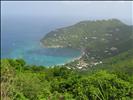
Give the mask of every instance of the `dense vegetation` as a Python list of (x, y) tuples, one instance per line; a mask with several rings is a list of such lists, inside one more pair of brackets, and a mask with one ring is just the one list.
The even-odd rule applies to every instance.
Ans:
[(126, 52), (114, 57), (105, 60), (105, 61), (106, 62), (101, 65), (95, 66), (95, 67), (85, 71), (78, 71), (66, 68), (69, 66), (56, 66), (52, 68), (49, 68), (42, 66), (27, 65), (22, 59), (2, 59), (1, 62), (1, 92), (2, 100), (89, 100), (129, 100), (133, 99), (133, 50), (129, 50), (131, 51)]

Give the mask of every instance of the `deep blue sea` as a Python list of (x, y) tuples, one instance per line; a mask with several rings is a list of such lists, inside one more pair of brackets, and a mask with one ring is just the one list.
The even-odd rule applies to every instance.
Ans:
[(67, 48), (57, 48), (59, 49), (53, 48), (48, 48), (42, 47), (42, 45), (40, 43), (40, 39), (48, 33), (48, 32), (60, 27), (62, 27), (70, 25), (75, 22), (70, 20), (68, 21), (64, 20), (50, 19), (38, 19), (32, 18), (34, 19), (14, 18), (5, 18), (7, 19), (2, 19), (2, 23), (1, 44), (1, 57), (4, 58), (21, 58), (25, 60), (28, 64), (37, 65), (51, 66), (56, 65), (63, 64), (69, 62), (73, 59), (79, 56), (80, 56), (81, 52), (75, 49)]

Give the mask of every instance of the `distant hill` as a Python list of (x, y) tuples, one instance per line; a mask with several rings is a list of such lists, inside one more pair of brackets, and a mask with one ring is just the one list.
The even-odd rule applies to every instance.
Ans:
[(46, 35), (46, 36), (41, 39), (42, 44), (46, 47), (53, 48), (61, 47), (66, 48), (64, 47), (76, 48), (82, 50), (87, 58), (91, 58), (92, 57), (97, 59), (101, 59), (106, 57), (115, 55), (121, 52), (126, 51), (131, 48), (133, 47), (133, 32), (132, 30), (133, 26), (130, 26), (125, 24), (119, 20), (115, 19), (108, 19), (110, 20), (105, 20), (87, 21), (83, 21), (71, 26), (58, 29), (57, 29), (54, 31), (52, 31)]

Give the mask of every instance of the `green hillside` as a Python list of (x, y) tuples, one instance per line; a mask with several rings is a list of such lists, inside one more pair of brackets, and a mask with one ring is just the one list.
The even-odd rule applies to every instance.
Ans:
[(111, 19), (109, 20), (105, 20), (87, 21), (83, 21), (71, 26), (58, 29), (49, 33), (43, 38), (41, 40), (42, 44), (46, 47), (53, 48), (64, 48), (66, 47), (80, 49), (83, 53), (85, 55), (82, 55), (84, 59), (89, 61), (92, 60), (97, 60), (99, 61), (106, 58), (106, 57), (110, 57), (116, 55), (120, 53), (128, 50), (132, 48), (133, 46), (133, 40), (132, 36), (133, 32), (133, 26), (130, 26), (123, 23), (119, 20), (115, 19)]
[[(118, 72), (118, 71), (120, 72), (121, 70), (125, 70), (126, 72), (126, 69), (129, 69), (129, 71), (131, 71), (133, 73), (130, 69), (130, 66), (132, 69), (133, 67), (133, 49), (129, 49), (131, 50), (128, 50), (124, 52), (118, 54), (112, 57), (110, 57), (103, 59), (100, 61), (102, 63), (99, 63), (98, 59), (97, 61), (95, 60), (87, 60), (84, 58), (79, 59), (69, 63), (65, 64), (65, 66), (69, 66), (71, 70), (72, 69), (81, 71), (81, 68), (83, 72), (86, 71), (91, 71), (95, 70), (104, 69), (111, 71), (112, 70)], [(80, 63), (82, 64), (79, 64)], [(87, 66), (84, 66), (85, 65)]]
[(129, 26), (116, 19), (109, 19), (111, 20), (106, 20), (88, 21), (83, 21), (71, 26), (58, 29), (54, 31), (52, 31), (45, 36), (41, 41), (44, 45), (44, 46), (49, 47), (68, 47), (77, 48), (85, 50), (85, 49), (94, 50), (104, 49), (108, 49), (112, 47), (112, 46), (116, 46), (121, 43), (125, 41), (128, 41), (132, 31), (132, 26)]
[[(103, 64), (93, 67), (88, 70), (81, 71), (77, 71), (72, 69), (68, 69), (68, 66), (56, 66), (52, 68), (48, 68), (44, 66), (41, 66), (27, 65), (23, 60), (19, 59), (1, 59), (1, 96), (2, 100), (132, 100), (133, 98), (133, 50), (126, 52), (114, 57), (105, 60)], [(69, 67), (71, 67), (70, 64)]]
[(133, 49), (132, 49), (130, 50), (129, 50), (125, 52), (120, 54), (113, 57), (107, 58), (109, 59), (105, 59), (104, 58), (103, 63), (93, 67), (94, 68), (89, 68), (88, 71), (94, 71), (104, 69), (102, 70), (114, 71), (118, 73), (122, 73), (123, 72), (127, 73), (131, 75), (133, 75)]

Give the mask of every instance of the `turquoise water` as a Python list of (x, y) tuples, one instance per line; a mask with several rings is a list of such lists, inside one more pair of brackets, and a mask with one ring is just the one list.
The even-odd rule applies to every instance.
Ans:
[(75, 49), (67, 48), (48, 48), (42, 47), (42, 46), (39, 41), (40, 40), (35, 40), (29, 39), (21, 40), (21, 38), (19, 37), (18, 38), (16, 37), (18, 39), (14, 40), (13, 41), (11, 37), (10, 40), (4, 42), (4, 40), (3, 39), (2, 48), (2, 55), (1, 53), (2, 58), (16, 58), (14, 59), (20, 58), (24, 59), (28, 64), (37, 65), (39, 65), (50, 66), (63, 64), (69, 62), (73, 59), (79, 56), (80, 56), (81, 52)]
[(67, 24), (73, 22), (71, 21), (66, 20), (44, 19), (46, 18), (41, 19), (37, 18), (33, 19), (20, 18), (14, 19), (16, 18), (2, 18), (2, 23), (1, 49), (1, 57), (4, 58), (21, 58), (23, 59), (29, 64), (49, 66), (57, 65), (62, 64), (69, 62), (73, 59), (79, 56), (80, 56), (81, 52), (77, 50), (69, 48), (60, 48), (56, 49), (52, 48), (51, 49), (45, 48), (40, 45), (40, 39), (42, 39), (42, 37), (50, 31), (54, 30), (58, 27), (61, 27), (67, 25)]

